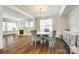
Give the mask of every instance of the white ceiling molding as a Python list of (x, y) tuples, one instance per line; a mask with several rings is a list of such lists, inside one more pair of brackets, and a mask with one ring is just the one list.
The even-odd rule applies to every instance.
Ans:
[[(20, 17), (24, 18), (24, 19), (27, 18), (27, 19), (35, 19), (36, 16), (39, 16), (38, 13), (36, 12), (37, 9), (34, 9), (37, 6), (38, 9), (39, 9), (39, 5), (37, 5), (35, 6), (35, 5), (10, 5), (8, 6), (8, 5), (4, 6), (14, 11), (17, 12), (15, 13), (16, 14), (16, 13), (20, 13), (22, 16), (19, 15), (19, 14), (17, 14), (18, 16), (17, 16), (18, 18)], [(68, 15), (76, 7), (76, 5), (50, 5), (48, 6), (48, 5), (45, 5), (45, 7), (47, 7), (47, 10), (44, 12), (41, 13), (43, 17), (47, 16), (46, 17), (52, 17), (52, 16), (63, 16), (63, 15)], [(43, 5), (40, 5), (40, 6), (44, 7)], [(19, 17), (18, 17), (19, 16)], [(22, 17), (23, 16), (23, 17)]]
[(62, 6), (62, 7), (59, 14), (61, 16), (62, 15), (64, 10), (66, 7), (66, 5)]
[(17, 5), (18, 8), (31, 15), (34, 17), (39, 17), (40, 11), (39, 11), (41, 7), (42, 9), (42, 11), (41, 16), (44, 17), (51, 17), (57, 15), (55, 16), (59, 15), (59, 13), (61, 9), (61, 7), (64, 5)]
[(20, 21), (20, 19), (16, 18), (15, 17), (4, 14), (2, 15), (4, 16), (2, 16), (4, 20), (2, 21)]
[(4, 16), (3, 21), (4, 22), (18, 22), (14, 20), (13, 19), (7, 18), (5, 18)]
[(10, 6), (6, 5), (6, 7), (11, 9), (22, 14), (23, 14), (28, 18), (35, 18), (33, 16), (28, 14), (19, 8), (15, 6), (17, 5), (8, 5)]
[(63, 6), (63, 9), (61, 14), (59, 15), (64, 16), (65, 16), (69, 14), (77, 5), (65, 5), (67, 6)]
[[(17, 21), (21, 20), (25, 18), (25, 15), (21, 14), (10, 9), (6, 7), (3, 8), (4, 11), (2, 15), (3, 18), (7, 20), (7, 22), (9, 18), (10, 22), (12, 20), (13, 21)], [(7, 18), (8, 19), (6, 19), (6, 18)], [(26, 17), (26, 19), (27, 19), (27, 18)]]
[[(27, 8), (29, 6), (25, 5), (16, 5), (16, 7), (17, 7), (30, 15), (34, 17), (35, 17), (33, 9)], [(26, 7), (25, 8), (25, 6), (26, 6)]]

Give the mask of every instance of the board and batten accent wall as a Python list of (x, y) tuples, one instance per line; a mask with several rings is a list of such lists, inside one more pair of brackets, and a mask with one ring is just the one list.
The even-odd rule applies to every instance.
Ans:
[(0, 49), (4, 48), (3, 47), (3, 33), (2, 26), (3, 28), (2, 23), (2, 11), (3, 9), (1, 5), (0, 8)]
[(68, 17), (66, 16), (54, 16), (53, 19), (53, 28), (57, 30), (56, 37), (60, 37), (58, 36), (61, 35), (62, 31), (65, 31), (65, 29), (68, 29)]
[[(56, 32), (57, 35), (56, 35), (58, 38), (61, 33), (61, 31), (65, 31), (63, 30), (68, 29), (68, 17), (66, 16), (55, 16), (51, 17), (53, 21), (53, 29), (57, 30), (57, 34)], [(41, 19), (37, 18), (35, 20), (35, 28), (38, 30), (40, 30), (40, 20)]]
[(35, 18), (35, 26), (36, 30), (40, 31), (40, 19), (39, 18)]
[(68, 16), (68, 19), (69, 21), (68, 20), (70, 31), (75, 31), (79, 32), (79, 6), (76, 6), (71, 12)]

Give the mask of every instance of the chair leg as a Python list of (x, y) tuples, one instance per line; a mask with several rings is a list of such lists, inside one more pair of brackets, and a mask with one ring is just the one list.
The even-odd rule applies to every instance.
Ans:
[(55, 44), (53, 41), (53, 46), (54, 48)]
[(54, 41), (53, 44), (54, 47), (56, 45), (56, 41)]
[(49, 47), (52, 47), (52, 44), (50, 40), (49, 43)]
[(49, 47), (53, 48), (55, 46), (54, 42), (50, 41), (49, 42)]
[(46, 44), (46, 40), (44, 40), (45, 45)]
[(31, 46), (33, 46), (33, 42), (32, 40)]
[(36, 44), (37, 42), (35, 40), (35, 47), (36, 49)]
[(45, 39), (45, 43), (46, 45), (46, 41)]
[(40, 42), (42, 46), (43, 41), (41, 40)]

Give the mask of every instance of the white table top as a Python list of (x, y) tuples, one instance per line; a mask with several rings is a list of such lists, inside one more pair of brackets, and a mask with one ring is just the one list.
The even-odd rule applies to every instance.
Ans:
[(37, 32), (37, 35), (50, 35), (52, 33), (50, 32)]

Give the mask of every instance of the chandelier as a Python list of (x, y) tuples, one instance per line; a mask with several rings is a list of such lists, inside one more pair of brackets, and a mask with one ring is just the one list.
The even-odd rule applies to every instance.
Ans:
[(42, 16), (42, 8), (40, 8), (40, 15), (39, 17), (41, 20)]

